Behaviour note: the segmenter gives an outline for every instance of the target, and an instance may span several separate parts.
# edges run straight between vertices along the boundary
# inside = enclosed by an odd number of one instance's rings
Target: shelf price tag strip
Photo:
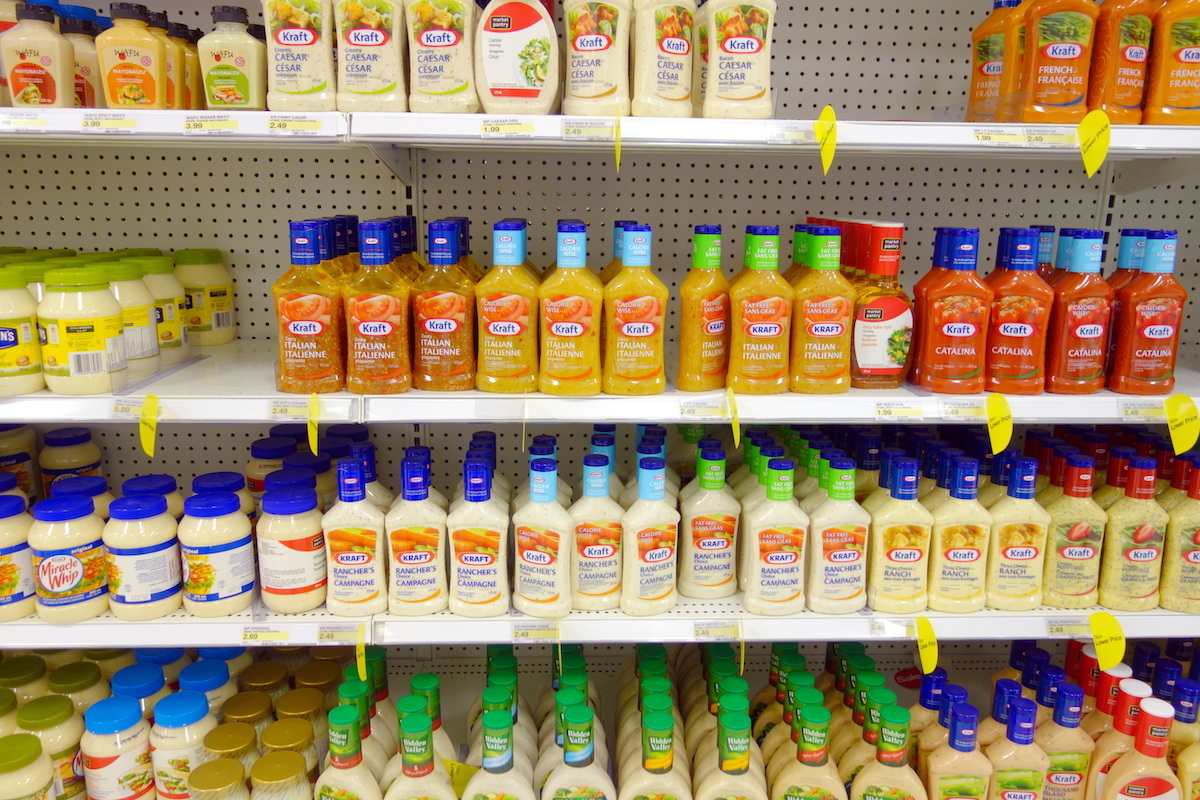
[[[225,133],[229,134],[236,133],[239,128],[239,120],[229,115],[201,115],[187,115],[184,119],[182,125],[182,131],[184,135],[201,135]]]
[[[1122,421],[1137,422],[1150,422],[1161,423],[1167,420],[1163,399],[1139,399],[1117,398],[1118,414]]]
[[[80,122],[80,129],[84,132],[106,132],[113,131],[125,133],[135,133],[137,128],[137,119],[135,115],[123,113],[107,114],[85,113]]]
[[[592,141],[607,142],[614,141],[615,132],[613,120],[601,118],[583,119],[571,118],[563,122],[562,137],[564,141]]]
[[[1090,629],[1087,619],[1083,617],[1047,617],[1046,622],[1047,637],[1052,638],[1068,638],[1081,637],[1090,635]]]
[[[994,147],[1025,147],[1025,134],[1020,131],[1015,131],[1006,125],[1005,127],[978,127],[973,129],[972,133],[977,144]]]
[[[939,413],[942,419],[951,420],[982,421],[987,415],[984,401],[977,399],[947,398],[939,398]]]
[[[555,619],[536,619],[529,618],[512,621],[511,636],[513,643],[529,643],[556,642],[561,640],[559,620]]]
[[[894,401],[877,401],[875,405],[875,418],[879,420],[918,419],[923,419],[925,415],[924,409],[920,406],[906,401],[896,400]]]
[[[244,626],[241,633],[241,643],[251,645],[264,643],[285,642],[289,640],[289,633],[286,629],[282,629],[267,625]]]
[[[480,123],[480,138],[494,138],[509,139],[532,138],[534,134],[534,123],[530,121],[522,121],[517,118],[486,118]]]
[[[690,418],[701,418],[717,420],[730,420],[731,416],[725,396],[718,394],[697,397],[681,398],[679,406],[679,413],[681,417]]]
[[[785,121],[769,124],[766,139],[768,144],[777,145],[792,145],[796,144],[813,145],[817,143],[817,137],[814,124],[810,122],[798,121]]]

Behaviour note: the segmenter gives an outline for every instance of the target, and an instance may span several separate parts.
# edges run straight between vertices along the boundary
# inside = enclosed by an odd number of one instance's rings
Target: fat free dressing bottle
[[[683,532],[680,553],[680,594],[689,597],[717,598],[731,595],[737,588],[735,578],[736,566],[735,559],[740,506],[725,483],[725,452],[719,448],[699,451],[696,481],[698,488],[684,499],[681,507]]]
[[[809,548],[807,599],[808,608],[819,613],[851,613],[864,607],[866,602],[866,550],[867,528],[871,523],[871,517],[855,500],[855,462],[848,458],[835,458],[828,463],[828,498],[811,513],[812,542]]]
[[[743,600],[746,609],[753,613],[769,615],[787,615],[803,610],[805,603],[805,559],[810,520],[797,504],[793,494],[794,460],[776,457],[766,464],[768,486],[765,499],[745,515],[743,535],[748,538],[747,562],[744,566],[747,577],[746,593]]]

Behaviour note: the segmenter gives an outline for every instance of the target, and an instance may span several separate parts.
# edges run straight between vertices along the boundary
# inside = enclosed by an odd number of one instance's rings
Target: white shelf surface
[[[344,142],[348,131],[347,116],[336,112],[292,113],[252,111],[130,111],[95,109],[58,109],[32,110],[0,108],[0,142],[7,141],[9,137],[35,140],[42,143],[47,140],[78,141],[82,139],[124,143],[128,141],[180,143],[202,139],[206,145],[260,140],[264,142],[283,144],[290,140],[302,146],[318,142]]]

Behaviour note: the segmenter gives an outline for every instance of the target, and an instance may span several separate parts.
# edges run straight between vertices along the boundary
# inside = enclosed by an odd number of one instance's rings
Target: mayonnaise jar
[[[43,658],[48,669],[52,671],[62,666],[69,664],[76,663],[84,660],[83,651],[79,649],[40,649],[33,652]]]
[[[44,499],[34,506],[34,521],[29,530],[29,544],[33,552],[33,565],[36,577],[37,613],[42,620],[56,624],[84,621],[93,618],[108,609],[107,571],[102,538],[104,523],[93,511],[92,500],[82,497]]]
[[[321,514],[317,509],[317,493],[303,488],[267,492],[262,499],[262,513],[256,528],[259,550],[259,565],[263,601],[268,608],[279,613],[302,613],[321,606],[327,595],[327,564]]]
[[[270,696],[263,692],[251,691],[239,693],[226,702],[222,709],[222,714],[225,722],[244,722],[255,728],[256,736],[261,737],[262,732],[272,723],[276,721],[272,708]]]
[[[142,716],[139,705],[132,697],[115,696],[100,701],[89,708],[85,716],[85,730],[81,742],[82,759],[87,795],[90,800],[124,800],[145,793],[154,783],[149,737],[151,726]]]
[[[113,295],[122,308],[121,316],[123,329],[122,338],[124,343],[130,381],[138,381],[154,375],[159,369],[161,364],[158,342],[155,300],[142,280],[142,269],[137,263],[117,261],[103,264]]]
[[[132,259],[143,271],[142,280],[153,298],[156,318],[156,329],[161,365],[165,367],[180,363],[191,356],[191,350],[184,321],[186,310],[186,291],[174,273],[174,262],[169,256],[150,257]]]
[[[204,737],[218,725],[209,713],[207,700],[203,694],[192,692],[180,692],[172,695],[159,704],[150,736],[151,754],[155,777],[155,787],[159,800],[189,800],[187,779],[190,772],[205,761]]]
[[[0,425],[0,471],[9,472],[16,476],[20,489],[30,498],[34,498],[41,489],[40,472],[37,461],[37,435],[30,426],[23,424],[6,423]]]
[[[162,670],[158,665],[142,663],[123,668],[114,675],[111,681],[112,694],[134,697],[139,703],[142,714],[148,720],[154,720],[158,703],[170,695]]]
[[[168,506],[165,498],[158,495],[142,495],[121,498],[110,505],[111,517],[104,527],[103,539],[106,549],[110,582],[109,606],[114,616],[122,620],[141,621],[160,618],[179,609],[182,604],[182,579],[179,544],[176,533],[178,524],[167,512]]]
[[[58,394],[79,395],[102,394],[123,389],[129,379],[123,336],[122,307],[111,292],[105,270],[100,265],[49,270],[45,277],[45,296],[37,308],[39,337],[42,342],[43,371],[48,389]]]
[[[198,651],[199,660],[220,660],[226,664],[228,671],[228,678],[235,681],[241,673],[254,662],[253,656],[247,648],[241,647],[200,647]]]
[[[37,302],[26,286],[26,279],[23,270],[0,270],[0,330],[5,337],[6,346],[0,353],[0,396],[10,396],[27,394],[45,388],[45,380],[42,373],[42,358],[37,326]]]
[[[222,708],[227,700],[237,693],[236,685],[230,680],[228,664],[220,660],[209,660],[195,662],[183,668],[179,675],[179,689],[183,691],[194,691],[203,693],[208,700],[210,712],[219,723],[223,718]]]
[[[232,615],[249,607],[255,582],[253,543],[250,520],[241,511],[241,499],[231,492],[193,495],[184,502],[184,518],[179,522],[178,535],[184,560],[184,608],[195,616],[210,618]]]
[[[15,692],[9,688],[0,688],[0,737],[8,736],[17,731],[16,715],[17,711],[17,701]]]
[[[137,663],[147,663],[159,666],[163,673],[165,682],[171,691],[180,691],[179,678],[181,671],[192,663],[192,659],[183,648],[143,648],[135,651],[135,658]]]
[[[4,579],[0,594],[0,622],[16,620],[27,616],[35,612],[35,577],[32,552],[28,542],[28,533],[33,521],[20,497],[13,495],[0,495],[0,574]]]
[[[182,495],[179,490],[177,482],[174,476],[162,474],[155,474],[130,478],[121,485],[122,492],[125,497],[140,496],[163,496],[167,503],[167,514],[179,521],[182,517],[184,512]]]
[[[54,770],[53,782],[55,800],[67,800],[82,795],[85,789],[80,760],[80,742],[84,732],[84,724],[70,699],[60,695],[49,695],[30,702],[18,711],[17,723],[21,729],[34,735],[40,740],[43,752],[49,756]]]
[[[259,691],[269,695],[273,704],[290,688],[288,682],[289,677],[286,665],[276,661],[259,661],[246,668],[239,677],[238,681],[241,691]]]
[[[184,287],[186,300],[185,320],[190,341],[206,346],[230,343],[236,338],[237,330],[234,315],[234,289],[232,277],[223,264],[221,252],[215,249],[194,249],[175,251],[175,275]]]
[[[107,521],[110,515],[109,508],[114,498],[108,487],[107,482],[104,478],[98,475],[66,477],[54,484],[51,490],[52,497],[86,497],[91,499],[94,507],[95,514],[103,520]]]
[[[48,679],[49,691],[57,695],[64,696],[71,700],[77,712],[82,716],[94,704],[110,696],[111,692],[109,684],[103,677],[98,666],[91,662],[77,662],[59,667],[51,672]]]
[[[256,501],[265,491],[265,480],[267,475],[283,468],[282,458],[296,452],[297,446],[293,439],[281,437],[271,437],[253,442],[250,447],[251,457],[245,469],[247,488]]]
[[[99,475],[103,456],[101,449],[94,443],[90,430],[80,427],[71,427],[47,431],[43,437],[43,448],[38,455],[38,463],[42,484],[37,494],[44,499],[52,496],[51,487],[55,482],[69,477]]]
[[[321,501],[320,505],[322,509],[330,508],[337,499],[337,483],[336,476],[332,468],[331,457],[327,454],[314,454],[304,451],[299,451],[283,458],[284,468],[305,468],[311,470],[316,476],[317,481],[316,488]]]
[[[257,506],[254,497],[246,487],[246,478],[239,473],[230,471],[205,473],[194,478],[191,485],[194,494],[228,492],[236,494],[241,501],[240,510],[254,523],[257,517]]]
[[[226,758],[240,762],[248,775],[260,756],[256,732],[251,725],[241,722],[232,722],[218,725],[205,736],[203,741],[206,760]]]
[[[49,684],[44,661],[39,657],[31,654],[8,659],[0,663],[0,687],[14,691],[18,708],[31,701],[44,696],[49,692]]]
[[[318,763],[323,764],[328,751],[328,741],[329,735],[324,693],[314,688],[298,688],[287,693],[276,702],[275,713],[279,720],[299,719],[308,722],[313,732],[313,739],[317,754]]]
[[[101,671],[102,676],[107,680],[111,681],[115,673],[128,666],[133,665],[136,661],[133,651],[128,649],[94,649],[82,651],[84,660],[97,664]]]
[[[51,759],[44,753],[40,742],[36,736],[26,733],[18,733],[0,738],[0,800],[54,800],[54,771]]]

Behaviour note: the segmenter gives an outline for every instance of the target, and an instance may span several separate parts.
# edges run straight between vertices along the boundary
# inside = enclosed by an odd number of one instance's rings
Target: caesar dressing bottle
[[[864,608],[866,601],[866,552],[867,530],[872,518],[855,500],[855,462],[848,458],[834,458],[828,462],[828,498],[811,513],[811,543],[806,597],[808,609],[818,613],[833,614],[851,613]]]
[[[609,455],[590,453],[583,458],[583,496],[571,506],[568,512],[573,520],[574,546],[571,552],[571,608],[577,610],[597,611],[617,608],[620,604],[621,588],[621,548],[622,532],[621,519],[626,511],[609,494],[610,460]]]
[[[770,800],[847,800],[847,792],[834,764],[830,761],[827,747],[830,721],[829,711],[819,705],[806,705],[796,713],[799,731],[795,759],[781,771],[772,784]]]
[[[665,500],[665,460],[655,457],[644,457],[639,460],[638,477],[639,497],[622,518],[623,585],[620,609],[626,614],[640,616],[662,613],[674,607],[677,602],[676,584],[677,540],[680,515],[673,502]]]
[[[994,769],[988,787],[987,800],[1005,800],[1017,793],[1032,800],[1040,800],[1050,763],[1047,756],[1034,742],[1035,733],[1036,705],[1031,701],[1020,697],[1009,701],[1009,717],[1006,737],[994,743],[987,748],[986,754]]]
[[[990,510],[993,520],[990,537],[986,587],[986,605],[991,608],[1012,611],[1031,610],[1041,605],[1044,551],[1050,516],[1034,498],[1036,491],[1037,463],[1035,459],[1020,457],[1012,461],[1007,497],[996,503]]]
[[[405,616],[422,615],[446,609],[448,605],[446,577],[446,543],[447,517],[445,512],[430,496],[429,464],[421,459],[406,457],[401,461],[401,495],[386,516],[385,523],[390,551],[388,605],[389,613]]]
[[[1049,767],[1043,793],[1043,800],[1083,800],[1090,758],[1095,748],[1095,742],[1079,727],[1082,718],[1084,691],[1073,684],[1065,684],[1058,687],[1053,719],[1037,729],[1034,742],[1046,753],[1049,760]]]
[[[792,489],[795,462],[786,458],[775,458],[766,464],[768,485],[767,494],[760,505],[743,516],[743,535],[749,539],[750,547],[743,569],[747,578],[743,604],[750,613],[769,615],[786,615],[801,612],[805,606],[805,546],[811,521],[796,503]]]
[[[914,800],[928,800],[928,796],[919,778],[908,764],[908,745],[910,716],[907,710],[896,706],[888,706],[881,711],[881,720],[876,759],[863,767],[853,781],[849,794],[850,800],[880,800],[884,798],[910,798]]]
[[[933,515],[917,498],[919,463],[911,458],[890,458],[885,454],[890,472],[886,482],[890,487],[890,498],[879,503],[871,514],[867,586],[867,606],[882,613],[916,613],[925,610],[928,602],[928,557]],[[913,730],[912,735],[917,736],[920,730]]]
[[[682,532],[679,558],[680,566],[679,593],[686,597],[711,599],[729,596],[737,590],[736,561],[740,505],[725,483],[726,462],[724,449],[700,450],[695,481],[699,488],[681,502]]]
[[[977,744],[977,728],[979,713],[975,707],[967,703],[958,703],[951,710],[951,726],[947,741],[928,756],[926,789],[931,797],[981,800],[986,796],[987,788],[993,772],[992,763],[980,750]]]
[[[484,713],[482,719],[483,752],[482,769],[472,776],[462,794],[462,800],[491,800],[502,797],[510,797],[514,800],[537,800],[539,794],[533,790],[528,777],[514,768],[513,721],[510,713],[502,710],[492,710]]]
[[[515,540],[515,560],[513,604],[516,609],[530,616],[546,618],[559,618],[567,615],[571,608],[570,554],[573,550],[574,519],[557,501],[557,462],[553,459],[536,459],[530,463],[530,479],[529,502],[512,516]]]

